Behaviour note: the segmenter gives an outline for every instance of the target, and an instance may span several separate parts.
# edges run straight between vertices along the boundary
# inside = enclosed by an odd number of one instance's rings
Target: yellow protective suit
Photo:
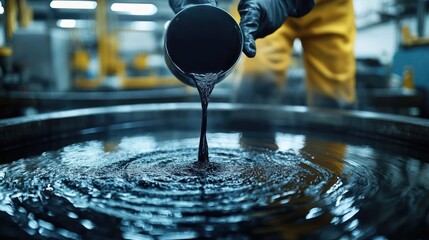
[[[255,59],[245,58],[242,72],[245,78],[250,75],[263,76],[262,79],[269,77],[275,82],[280,89],[285,85],[286,71],[291,62],[292,45],[295,38],[300,38],[303,48],[303,58],[306,71],[307,104],[311,106],[318,105],[318,99],[328,98],[340,104],[349,105],[355,103],[355,70],[354,47],[356,28],[355,28],[353,4],[352,0],[319,0],[313,10],[307,15],[301,18],[288,18],[282,26],[274,33],[262,39],[256,40],[257,51]],[[232,15],[238,16],[237,12]]]
[[[354,19],[353,0],[318,0],[314,9],[307,15],[301,18],[290,18],[274,33],[262,39],[256,40],[257,52],[255,58],[248,58],[244,56],[244,60],[239,70],[242,75],[241,85],[247,85],[245,81],[270,81],[274,84],[250,84],[254,89],[270,85],[278,88],[274,91],[281,91],[285,85],[286,71],[291,62],[292,45],[295,38],[300,38],[303,48],[303,61],[306,71],[307,104],[311,106],[320,106],[318,100],[328,98],[339,103],[337,106],[354,104],[355,100],[355,69],[354,46],[356,31]],[[325,169],[335,176],[341,176],[344,170],[344,159],[347,153],[347,146],[340,142],[320,140],[316,138],[307,137],[304,146],[301,150],[302,156],[308,156],[308,160]],[[284,225],[285,220],[280,218],[270,220],[275,225],[277,221],[285,239],[298,239],[305,235],[316,231],[330,222],[333,217],[330,213],[326,213],[314,221],[310,221],[304,226],[292,223],[288,226]],[[253,146],[258,143],[257,147],[261,147],[274,150],[278,149],[275,139],[275,134],[265,131],[262,139],[256,139],[248,138],[243,134],[240,140],[241,146],[245,148]],[[335,177],[325,187],[332,187],[335,183]],[[235,6],[232,14],[239,19]],[[262,102],[252,96],[252,101]],[[245,93],[248,89],[240,89]]]

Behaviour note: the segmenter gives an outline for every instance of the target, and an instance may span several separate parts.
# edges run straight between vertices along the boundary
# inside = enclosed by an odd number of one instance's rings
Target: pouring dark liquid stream
[[[215,73],[199,74],[191,73],[192,78],[194,81],[199,93],[201,102],[202,110],[202,114],[201,129],[199,146],[198,157],[198,164],[207,164],[209,161],[208,151],[208,147],[206,135],[207,127],[207,110],[210,96],[212,92],[217,81],[218,77],[220,73]]]

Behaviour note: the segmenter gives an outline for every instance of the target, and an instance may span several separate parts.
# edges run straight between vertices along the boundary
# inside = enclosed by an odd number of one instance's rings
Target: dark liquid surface
[[[199,141],[194,131],[174,131],[168,130],[139,135],[79,142],[35,156],[21,159],[9,164],[0,165],[0,235],[16,239],[41,238],[66,239],[153,239],[225,238],[234,239],[258,238],[283,239],[338,239],[342,237],[352,239],[423,239],[427,236],[429,204],[429,164],[414,158],[377,149],[367,145],[354,145],[339,141],[281,132],[264,133],[230,132],[207,133],[211,148],[210,167],[203,169],[195,164],[196,146]]]
[[[199,146],[198,157],[198,164],[206,164],[209,162],[209,158],[208,145],[206,136],[207,126],[207,112],[209,101],[210,95],[213,90],[216,83],[218,79],[219,73],[198,74],[192,73],[194,74],[190,74],[194,80],[196,86],[200,97],[202,110],[202,114],[201,129]]]

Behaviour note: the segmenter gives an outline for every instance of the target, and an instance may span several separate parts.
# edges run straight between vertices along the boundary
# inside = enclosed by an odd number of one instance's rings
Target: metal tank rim
[[[307,107],[301,106],[283,106],[223,103],[210,103],[209,108],[209,128],[236,121],[234,123],[249,122],[274,126],[287,127],[326,131],[337,131],[355,136],[373,135],[396,142],[411,144],[427,149],[429,145],[429,120],[425,119],[388,114],[360,111],[350,111]],[[143,121],[164,122],[165,126],[176,126],[172,124],[199,129],[199,119],[201,115],[201,108],[200,103],[163,103],[159,104],[143,104],[88,108],[54,112],[0,120],[0,152],[13,147],[18,147],[23,144],[52,136],[82,131],[93,128]]]

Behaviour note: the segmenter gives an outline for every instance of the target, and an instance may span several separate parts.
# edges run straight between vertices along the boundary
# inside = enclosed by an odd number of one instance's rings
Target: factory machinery
[[[151,102],[194,101],[198,99],[196,91],[183,85],[173,77],[166,67],[163,58],[162,40],[166,24],[174,16],[166,1],[148,1],[141,5],[136,1],[113,1],[109,0],[85,1],[65,1],[7,0],[1,2],[4,13],[0,15],[4,33],[4,40],[0,52],[1,57],[0,104],[4,110],[0,113],[2,118],[41,112],[95,106]],[[391,64],[387,65],[376,58],[357,58],[357,77],[358,109],[424,117],[428,117],[428,100],[427,69],[424,65],[427,61],[428,41],[424,33],[427,1],[422,0],[413,2],[399,1],[386,1],[382,8],[373,13],[377,18],[363,16],[357,20],[376,19],[357,26],[362,30],[385,23],[394,22],[398,27],[401,41]],[[303,83],[304,74],[298,57],[288,72],[287,91],[282,103],[292,105],[305,105],[305,87]],[[234,74],[231,79],[216,87],[211,101],[231,101]],[[410,17],[417,23],[417,33],[412,32],[407,24],[402,27],[401,20]],[[234,2],[230,0],[219,1],[220,6],[226,9]],[[82,3],[82,9],[75,9]],[[128,8],[134,8],[134,12]]]

